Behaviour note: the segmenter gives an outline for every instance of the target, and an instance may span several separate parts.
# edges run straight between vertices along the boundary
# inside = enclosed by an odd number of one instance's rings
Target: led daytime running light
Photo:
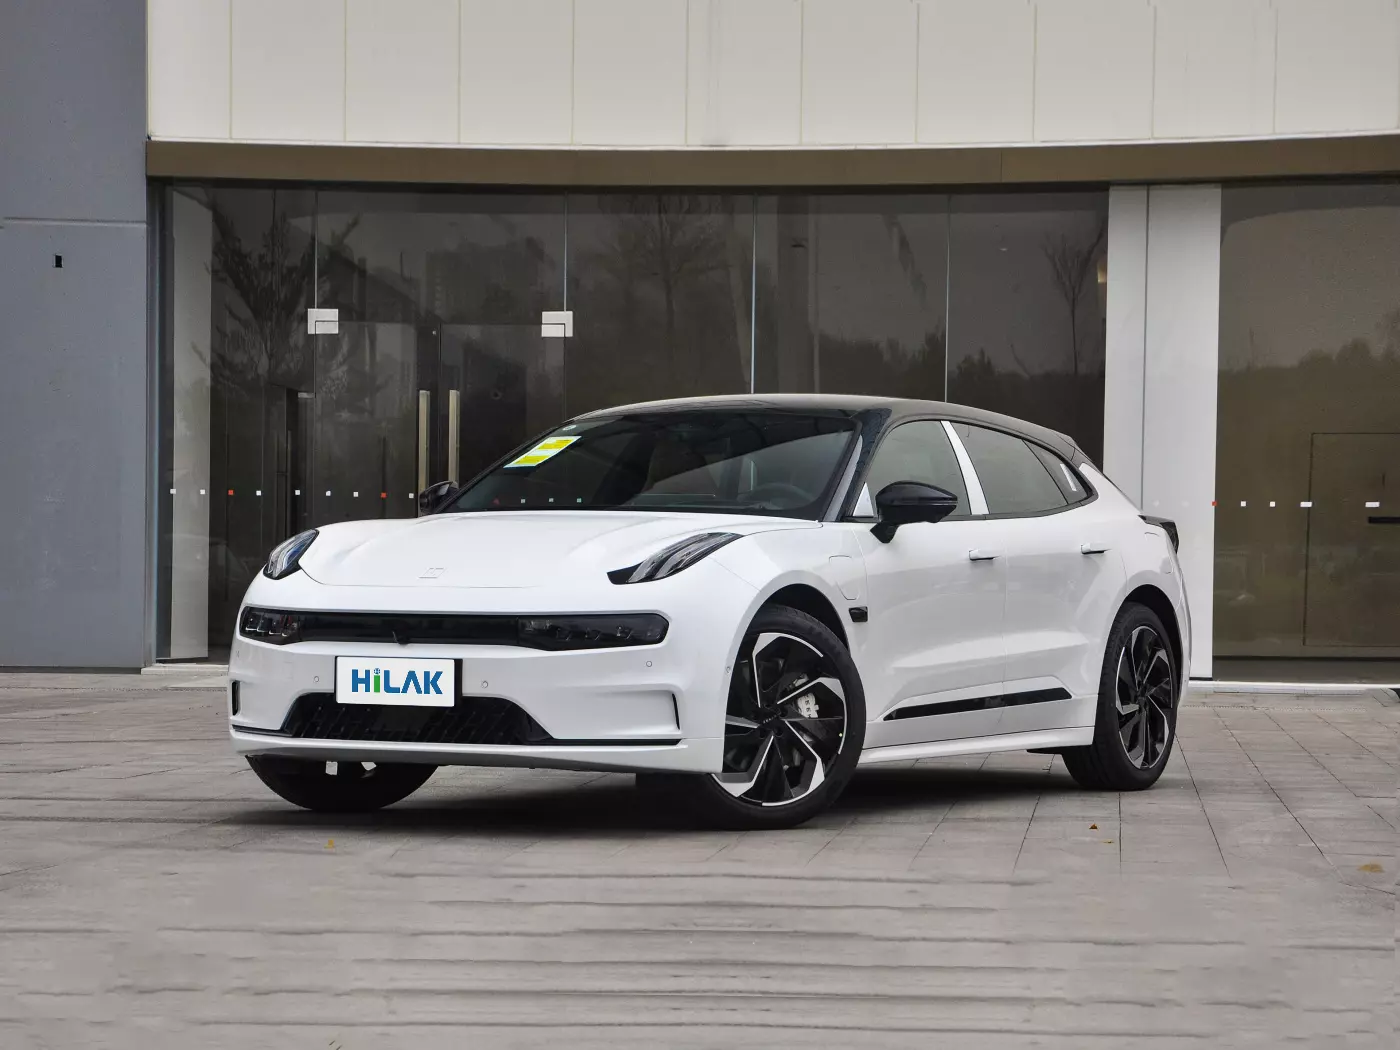
[[[653,554],[634,566],[609,572],[609,578],[616,584],[630,584],[656,581],[672,576],[740,537],[735,533],[715,532],[693,536],[672,544]]]
[[[263,574],[274,580],[281,579],[298,570],[300,559],[318,535],[318,531],[313,529],[298,534],[278,545],[271,553]]]

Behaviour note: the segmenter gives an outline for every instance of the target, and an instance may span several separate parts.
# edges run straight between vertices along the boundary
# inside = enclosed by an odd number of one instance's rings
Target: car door
[[[987,538],[983,504],[974,479],[970,486],[944,423],[920,419],[893,427],[878,447],[858,496],[853,520],[875,522],[875,496],[887,485],[905,480],[935,485],[956,495],[959,508],[941,522],[902,525],[889,543],[883,543],[864,527],[858,533],[867,575],[869,627],[863,670],[867,679],[868,746],[929,741],[981,735],[996,717],[981,701],[1000,692],[1005,579],[1004,561],[982,556]]]
[[[1006,553],[1006,596],[1003,707],[998,732],[1022,732],[1092,723],[1092,706],[1084,698],[1096,695],[1107,631],[1125,576],[1121,552],[1113,548],[1116,525],[1104,505],[1095,500],[1086,481],[1056,454],[1037,444],[995,429],[958,423],[953,426],[973,466],[988,505],[989,518],[1004,530]]]

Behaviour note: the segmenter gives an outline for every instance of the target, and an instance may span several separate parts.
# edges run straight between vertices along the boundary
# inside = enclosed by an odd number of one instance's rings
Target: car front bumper
[[[553,652],[508,645],[408,644],[311,641],[278,646],[237,635],[230,656],[230,736],[236,752],[330,761],[420,762],[436,764],[501,765],[583,769],[713,772],[721,768],[726,700],[732,661],[757,592],[718,564],[699,564],[685,587],[650,584],[612,588],[600,594],[567,596],[564,608],[538,610],[527,594],[491,595],[465,589],[453,594],[379,588],[325,587],[299,573],[283,581],[258,580],[250,587],[244,606],[297,610],[531,613],[659,612],[670,622],[666,638],[657,645]],[[337,657],[449,659],[459,661],[458,712],[469,711],[474,702],[510,702],[547,733],[545,742],[480,743],[431,741],[311,735],[291,717],[297,700],[333,706]]]

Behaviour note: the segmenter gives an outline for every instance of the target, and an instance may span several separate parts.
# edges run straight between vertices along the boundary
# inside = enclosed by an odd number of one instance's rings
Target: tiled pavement
[[[225,745],[221,693],[169,678],[0,676],[0,1048],[163,1047],[786,1047],[1395,1047],[1397,698],[1385,689],[1351,696],[1193,695],[1182,713],[1180,746],[1157,789],[1136,795],[1085,794],[1046,756],[1018,754],[863,770],[839,808],[801,830],[756,835],[691,829],[635,791],[630,776],[444,769],[415,797],[374,817],[332,820],[295,811],[267,793]]]

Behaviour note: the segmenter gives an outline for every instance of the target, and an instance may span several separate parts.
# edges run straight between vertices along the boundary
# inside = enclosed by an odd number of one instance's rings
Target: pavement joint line
[[[1267,776],[1260,769],[1253,756],[1241,744],[1241,750],[1263,782],[1274,796],[1287,812],[1289,816],[1307,838],[1319,855],[1331,866],[1327,860],[1326,855],[1311,834],[1301,823],[1293,813],[1292,809],[1279,793]],[[1234,730],[1226,724],[1225,728],[1227,733],[1234,737]]]
[[[1354,790],[1341,780],[1331,768],[1319,760],[1307,746],[1277,720],[1273,712],[1268,712],[1267,717],[1301,750],[1320,768],[1329,775],[1343,789],[1355,798],[1359,798]]]
[[[1178,748],[1181,759],[1187,770],[1200,810],[1206,821],[1227,876],[1233,878],[1229,863],[1225,855],[1213,822],[1201,794],[1195,777],[1191,770],[1189,761],[1186,754],[1185,748]],[[1120,797],[1120,837],[1122,832],[1121,819],[1121,794]]]
[[[1374,756],[1392,769],[1396,767],[1396,761],[1376,752],[1363,741],[1357,739],[1340,726],[1319,714],[1321,721],[1330,726],[1368,753]]]

